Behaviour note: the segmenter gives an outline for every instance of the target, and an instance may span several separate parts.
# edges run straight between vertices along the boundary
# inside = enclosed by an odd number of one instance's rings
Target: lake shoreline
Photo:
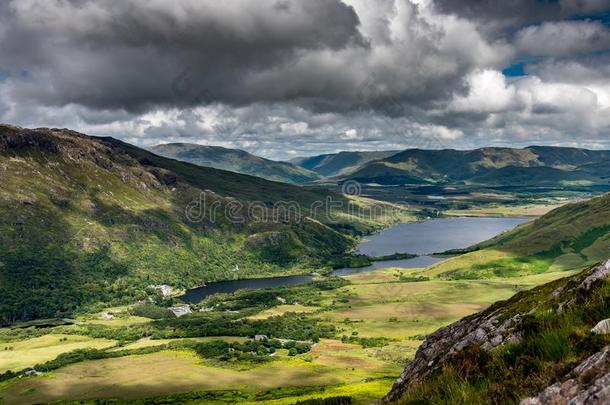
[[[314,281],[316,276],[337,277],[395,267],[400,268],[424,268],[446,259],[449,256],[439,255],[434,252],[463,249],[491,238],[522,223],[529,221],[529,218],[454,217],[456,218],[443,218],[397,224],[387,228],[360,242],[358,248],[359,256],[373,263],[365,266],[337,268],[325,273],[313,272],[307,274],[228,280],[208,283],[204,286],[187,290],[185,294],[177,298],[187,303],[192,304],[200,302],[209,296],[218,293],[231,293],[245,289],[264,289],[303,285]],[[395,253],[405,249],[400,248],[410,244],[414,245],[415,253]],[[382,259],[401,257],[393,260],[372,260],[373,258]],[[366,251],[362,252],[363,246]]]

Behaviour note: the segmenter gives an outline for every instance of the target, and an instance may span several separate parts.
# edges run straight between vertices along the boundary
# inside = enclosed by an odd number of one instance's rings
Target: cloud
[[[248,101],[244,91],[252,74],[290,63],[303,52],[321,49],[337,51],[347,46],[367,47],[357,28],[359,21],[353,9],[337,0],[313,0],[305,2],[290,0],[239,0],[227,3],[212,1],[179,0],[171,2],[156,0],[97,1],[39,0],[14,0],[10,2],[9,22],[11,29],[0,45],[4,55],[0,67],[10,71],[29,69],[33,83],[50,82],[52,86],[38,88],[38,97],[49,103],[59,105],[72,102],[98,108],[124,108],[138,111],[159,104],[193,105],[200,101],[201,95],[210,94],[217,100],[235,102]],[[176,91],[176,80],[188,80],[183,85],[189,87],[187,92]],[[31,98],[31,92],[26,90],[16,96]]]
[[[559,3],[563,15],[573,16],[572,15],[584,15],[597,13],[602,12],[607,12],[609,5],[607,0],[560,0]]]
[[[567,56],[575,54],[585,54],[605,50],[610,50],[610,29],[599,22],[583,21],[562,21],[558,22],[546,22],[540,25],[527,27],[517,33],[516,38],[516,45],[518,50],[523,54],[539,56]]]
[[[558,0],[554,1],[542,0],[512,0],[508,1],[472,0],[435,0],[434,4],[439,13],[452,14],[477,22],[482,25],[496,29],[509,29],[543,21],[551,21],[592,15],[607,12],[610,6],[607,0]]]
[[[0,3],[0,121],[26,126],[70,127],[88,133],[113,136],[144,146],[173,141],[204,143],[245,149],[274,159],[346,149],[374,150],[413,147],[466,147],[539,143],[605,145],[609,128],[610,77],[607,27],[596,20],[582,20],[583,16],[609,9],[607,1],[561,0],[557,2],[516,0],[510,2],[426,0],[235,0],[227,3],[209,0],[123,0],[11,0]],[[506,78],[500,71],[517,60],[526,60],[527,78]]]
[[[237,106],[257,102],[305,100],[315,107],[333,105],[338,109],[352,109],[363,102],[374,108],[390,97],[402,102],[419,104],[447,96],[461,81],[461,76],[475,68],[500,66],[512,58],[512,50],[506,43],[486,40],[469,21],[449,16],[435,16],[427,6],[400,0],[392,1],[286,0],[243,0],[220,4],[215,1],[178,0],[170,3],[162,0],[127,0],[120,2],[84,0],[11,0],[7,23],[10,27],[0,45],[4,56],[0,68],[16,74],[25,69],[29,73],[14,90],[13,98],[60,106],[72,103],[94,108],[141,111],[160,106],[194,106],[209,102],[221,102]],[[373,88],[365,88],[373,76]]]
[[[603,83],[607,82],[610,77],[610,53],[581,56],[574,58],[562,58],[560,59],[552,58],[529,64],[527,68],[528,73],[538,76],[545,81],[573,83],[578,83],[583,85]]]
[[[449,108],[454,111],[461,112],[488,113],[501,112],[510,108],[515,96],[515,90],[514,86],[507,86],[506,79],[500,72],[491,70],[485,70],[472,73],[467,79],[469,93],[464,97],[459,96],[450,103]]]

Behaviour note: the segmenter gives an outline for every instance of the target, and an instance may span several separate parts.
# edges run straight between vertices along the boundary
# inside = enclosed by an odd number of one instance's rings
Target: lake
[[[529,220],[525,218],[490,218],[468,217],[458,217],[456,218],[442,218],[419,222],[398,224],[366,238],[357,248],[360,253],[372,256],[383,256],[398,253],[409,253],[421,255],[443,252],[447,250],[465,248],[474,244],[482,242]]]
[[[431,265],[445,259],[431,256],[430,254],[443,252],[447,250],[465,248],[477,243],[487,240],[532,219],[524,218],[492,218],[470,217],[458,217],[456,218],[441,218],[421,222],[398,224],[368,237],[358,245],[358,252],[371,256],[384,256],[396,253],[410,253],[420,255],[416,258],[401,260],[375,262],[369,266],[358,268],[346,268],[335,270],[331,274],[335,276],[341,276],[391,267],[408,268],[419,268]]]
[[[196,303],[201,301],[210,295],[217,293],[230,293],[244,289],[255,289],[274,288],[307,284],[313,280],[313,276],[305,275],[297,275],[293,276],[288,276],[274,277],[255,279],[248,279],[229,281],[225,281],[210,283],[208,285],[189,290],[182,296],[180,297],[182,301],[189,303]]]
[[[340,276],[391,267],[410,268],[419,268],[428,266],[444,259],[430,256],[430,254],[441,252],[452,249],[464,248],[491,238],[520,224],[531,220],[526,218],[489,218],[462,217],[434,219],[422,222],[399,224],[381,231],[368,237],[358,245],[358,252],[372,256],[382,256],[397,253],[409,253],[421,255],[415,258],[400,260],[374,262],[371,266],[359,268],[346,268],[334,270],[331,275]],[[306,284],[313,280],[312,276],[304,275],[216,282],[205,286],[189,290],[180,298],[186,303],[196,303],[215,293],[230,293],[244,289],[256,289],[273,288]]]

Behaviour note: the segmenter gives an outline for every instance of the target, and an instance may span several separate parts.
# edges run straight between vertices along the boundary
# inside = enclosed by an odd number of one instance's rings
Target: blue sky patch
[[[513,64],[501,71],[506,77],[514,77],[525,76],[527,75],[525,71],[525,64],[524,62],[521,62]]]

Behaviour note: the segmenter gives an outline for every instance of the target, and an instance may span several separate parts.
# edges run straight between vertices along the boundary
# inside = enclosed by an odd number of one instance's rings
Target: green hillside
[[[607,403],[608,371],[608,348],[610,337],[607,333],[592,333],[597,324],[610,317],[610,261],[592,267],[576,275],[551,282],[528,291],[520,292],[508,300],[497,302],[481,312],[464,318],[429,335],[383,402],[398,404],[519,404],[566,404],[570,403],[595,404]],[[519,402],[529,397],[537,397],[533,402]]]
[[[386,158],[369,162],[343,177],[347,179],[384,184],[454,183],[496,186],[584,186],[600,184],[608,184],[608,161],[610,161],[610,152],[568,148],[534,146],[522,149],[502,148],[483,148],[469,151],[447,150],[430,150],[410,149]]]
[[[333,177],[349,174],[368,162],[375,160],[383,159],[399,152],[397,151],[385,151],[363,152],[344,152],[333,154],[328,154],[309,157],[292,159],[291,163],[312,171],[326,177]]]
[[[324,190],[313,190],[167,159],[111,138],[94,138],[66,130],[47,129],[31,130],[0,125],[0,170],[3,182],[0,196],[0,323],[37,318],[67,316],[82,307],[94,306],[103,301],[107,305],[143,299],[152,292],[146,287],[157,284],[169,284],[179,288],[195,287],[206,281],[308,272],[324,266],[329,257],[341,254],[355,245],[350,235],[367,232],[397,218],[376,217],[366,200],[351,203],[364,209],[347,212],[348,202],[344,197]],[[312,212],[312,204],[329,199],[343,203],[343,208],[334,207],[333,216],[321,209]],[[287,207],[276,202],[289,202],[301,208],[298,216]]]
[[[445,278],[481,278],[515,276],[546,272],[550,270],[567,270],[580,269],[595,262],[606,259],[610,256],[610,194],[582,202],[565,205],[531,222],[522,225],[491,240],[471,248],[472,252],[431,266],[426,272]]]
[[[150,150],[158,155],[191,163],[201,166],[210,167],[264,178],[270,180],[288,183],[298,184],[310,182],[322,177],[316,173],[290,163],[273,161],[256,156],[242,150],[231,149],[215,146],[207,146],[184,143],[172,143],[154,146]]]

